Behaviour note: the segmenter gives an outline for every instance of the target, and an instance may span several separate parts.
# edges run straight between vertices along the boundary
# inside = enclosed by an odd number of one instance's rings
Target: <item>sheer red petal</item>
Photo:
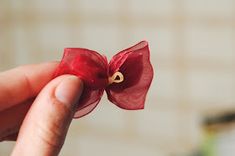
[[[55,76],[66,74],[71,74],[75,75],[79,77],[83,80],[84,84],[84,89],[77,107],[77,111],[74,116],[76,118],[81,117],[89,113],[96,107],[100,100],[103,94],[104,89],[107,91],[108,98],[111,102],[124,109],[134,110],[139,109],[143,109],[146,96],[148,90],[150,86],[151,82],[153,78],[153,69],[150,60],[148,43],[146,41],[142,41],[136,45],[120,52],[113,57],[108,65],[106,57],[102,56],[98,53],[87,49],[77,48],[69,48],[65,49],[63,58],[57,70],[56,71]],[[113,78],[115,74],[119,74],[119,78]]]
[[[85,115],[92,111],[96,106],[100,100],[102,96],[104,89],[108,82],[108,76],[107,72],[108,70],[108,66],[107,59],[99,54],[97,52],[86,49],[76,48],[69,48],[65,49],[63,58],[55,74],[55,76],[57,76],[65,74],[71,74],[75,75],[79,77],[83,80],[84,84],[84,90],[81,96],[79,103],[77,107],[77,112],[75,113],[75,117],[80,117]]]
[[[104,90],[95,90],[91,91],[86,89],[88,88],[84,88],[83,93],[83,98],[85,101],[84,100],[82,105],[81,106],[81,101],[79,101],[79,105],[76,112],[74,116],[74,118],[78,118],[86,115],[90,113],[98,104],[101,99]]]
[[[109,76],[112,76],[116,72],[121,72],[124,77],[124,81],[120,83],[113,83],[109,85],[106,89],[107,94],[109,100],[118,106],[124,109],[134,110],[137,109],[143,109],[146,96],[148,90],[152,81],[153,77],[153,69],[150,60],[148,42],[143,41],[132,47],[122,51],[115,55],[110,62],[109,67]]]

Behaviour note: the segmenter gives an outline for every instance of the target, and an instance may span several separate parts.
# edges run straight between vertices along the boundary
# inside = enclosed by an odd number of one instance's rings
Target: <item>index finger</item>
[[[48,63],[44,63],[32,65],[26,65],[12,69],[11,70],[0,73],[0,111],[6,109],[23,102],[30,98],[35,97],[40,91],[53,77],[56,68],[58,64],[58,62],[50,62]]]

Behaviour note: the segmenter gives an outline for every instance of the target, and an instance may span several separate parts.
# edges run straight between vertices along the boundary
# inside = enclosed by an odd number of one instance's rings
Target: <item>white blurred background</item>
[[[205,116],[235,109],[235,0],[229,0],[59,0],[55,1],[41,0],[0,0],[0,71],[4,71],[19,65],[43,62],[53,60],[61,60],[64,47],[82,47],[92,49],[106,55],[109,59],[117,52],[142,40],[149,41],[151,52],[151,59],[155,72],[155,76],[147,98],[145,110],[141,111],[126,111],[118,108],[109,102],[105,96],[98,107],[90,114],[83,118],[74,120],[70,129],[64,146],[60,155],[71,156],[77,155],[81,156],[106,155],[118,156],[122,155],[137,156],[168,156],[189,155],[199,149],[204,139],[204,132],[201,122]],[[2,142],[0,146],[0,156],[8,155],[14,146],[13,142]],[[225,150],[222,155],[230,156],[231,152]]]

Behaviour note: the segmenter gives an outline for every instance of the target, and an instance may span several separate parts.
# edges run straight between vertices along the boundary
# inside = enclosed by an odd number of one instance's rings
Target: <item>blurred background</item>
[[[72,156],[76,155],[83,156],[104,155],[121,156],[119,155],[142,156],[231,156],[235,154],[235,128],[234,124],[235,100],[235,0],[229,0],[59,0],[55,1],[41,0],[0,0],[0,71],[4,71],[19,65],[35,63],[61,59],[64,47],[83,47],[95,50],[111,58],[115,53],[142,40],[149,41],[151,52],[151,59],[155,72],[155,76],[147,98],[145,110],[139,111],[128,111],[122,110],[110,103],[105,96],[98,107],[88,116],[73,121],[64,146],[60,155]],[[13,142],[2,142],[0,146],[0,155],[8,155],[14,146]]]

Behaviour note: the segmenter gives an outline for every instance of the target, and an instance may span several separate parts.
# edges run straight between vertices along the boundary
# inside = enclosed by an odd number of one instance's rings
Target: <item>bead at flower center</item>
[[[109,78],[109,84],[116,83],[120,83],[124,81],[124,77],[122,73],[120,72],[116,72],[110,77]]]

